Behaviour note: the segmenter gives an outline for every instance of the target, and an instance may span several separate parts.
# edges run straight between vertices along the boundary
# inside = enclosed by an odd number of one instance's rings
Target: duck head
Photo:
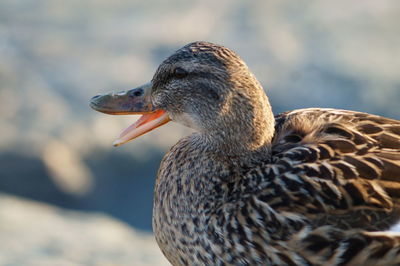
[[[114,143],[115,146],[123,144],[143,134],[172,120],[194,129],[207,139],[222,149],[229,146],[231,150],[237,147],[253,150],[272,141],[274,118],[268,100],[260,84],[242,60],[232,51],[225,47],[205,42],[194,42],[183,47],[161,63],[150,83],[134,89],[123,92],[106,94],[93,97],[91,101],[91,107],[98,111],[109,114],[143,114],[140,119],[124,131]]]

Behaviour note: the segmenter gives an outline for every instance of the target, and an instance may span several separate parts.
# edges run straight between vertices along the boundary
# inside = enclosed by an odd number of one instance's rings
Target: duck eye
[[[183,78],[187,76],[188,74],[188,72],[182,68],[178,67],[176,69],[175,67],[174,74],[175,77],[181,79],[179,78]]]

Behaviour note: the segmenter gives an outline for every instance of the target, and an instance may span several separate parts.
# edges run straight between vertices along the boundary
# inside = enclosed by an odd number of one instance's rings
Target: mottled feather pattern
[[[399,218],[398,203],[400,196],[400,184],[393,181],[399,179],[400,167],[400,150],[395,144],[400,141],[399,122],[394,120],[356,112],[328,109],[304,109],[277,116],[276,128],[277,132],[273,141],[274,163],[280,163],[284,162],[288,164],[289,173],[285,173],[280,179],[284,179],[289,174],[295,174],[303,183],[307,183],[312,186],[311,190],[316,195],[311,195],[307,192],[300,195],[306,203],[313,202],[303,198],[308,195],[313,198],[315,203],[307,206],[300,202],[298,208],[318,224],[328,222],[343,228],[354,228],[359,227],[370,230],[386,230]],[[326,213],[328,217],[317,220],[311,217],[321,217],[320,213]],[[334,219],[329,216],[330,212],[336,215]],[[364,217],[365,221],[361,221],[360,217]],[[292,205],[297,201],[291,200]],[[389,138],[393,143],[388,143]]]
[[[215,163],[221,159],[209,160],[214,156],[198,149],[202,146],[191,139],[182,140],[170,151],[161,167],[156,192],[161,194],[155,199],[154,222],[155,228],[167,232],[177,240],[172,244],[168,236],[160,236],[159,243],[165,243],[164,251],[170,249],[171,254],[165,254],[170,258],[182,251],[181,261],[175,261],[176,265],[197,263],[203,265],[211,261],[217,264],[248,265],[258,264],[295,265],[317,265],[325,260],[339,265],[356,265],[364,255],[351,254],[344,251],[349,243],[361,241],[365,248],[378,251],[385,245],[356,229],[374,231],[387,229],[399,219],[398,200],[398,184],[391,182],[394,178],[393,173],[399,170],[387,171],[386,166],[389,161],[389,170],[400,165],[395,155],[399,150],[387,148],[380,143],[382,133],[399,138],[394,120],[374,118],[371,123],[366,114],[343,111],[324,109],[306,109],[276,116],[276,132],[271,147],[272,156],[256,167],[241,166],[242,172],[229,168],[230,163]],[[331,229],[340,236],[335,238],[324,236],[324,245],[311,235],[328,234]],[[198,177],[185,176],[186,169],[196,172],[196,166],[204,176]],[[177,203],[169,209],[172,213],[164,213],[166,208],[160,208],[160,197],[165,204]],[[299,237],[305,229],[312,232],[306,237]],[[184,227],[182,235],[177,235],[176,227]],[[170,171],[176,173],[177,180],[171,181]],[[297,253],[294,247],[287,248],[288,244],[302,247]],[[355,233],[346,236],[348,228]],[[169,176],[169,180],[162,180],[162,176]],[[219,177],[213,177],[213,173],[219,173]],[[172,156],[175,160],[168,160],[168,156]],[[325,250],[315,250],[323,246]],[[202,197],[195,192],[201,191]],[[310,249],[303,249],[306,244]],[[212,254],[208,259],[205,254]],[[399,241],[395,238],[389,241]]]
[[[400,168],[400,150],[398,146],[400,139],[399,122],[394,120],[358,112],[328,109],[304,109],[277,115],[276,134],[272,145],[273,165],[287,165],[279,175],[274,177],[283,186],[277,196],[280,200],[272,199],[268,202],[275,210],[287,211],[294,210],[308,218],[307,224],[315,226],[328,225],[343,229],[361,229],[371,231],[388,229],[399,220],[399,208],[400,184],[394,180],[399,180]],[[339,265],[395,265],[399,263],[399,238],[383,235],[379,238],[370,237],[375,235],[355,233],[343,242],[349,247],[343,247],[347,251],[334,260],[341,261]],[[324,244],[311,237],[315,233],[307,235],[307,240],[318,248],[325,247],[332,249],[330,242],[331,237],[324,237]],[[287,201],[282,200],[282,190],[287,196]],[[327,258],[318,263],[332,261]],[[335,241],[346,237],[342,236]],[[305,256],[311,258],[312,254]]]
[[[225,47],[203,42],[197,42],[185,46],[163,62],[153,79],[155,97],[161,108],[165,108],[177,121],[188,125],[179,118],[190,117],[196,133],[181,140],[167,153],[161,164],[156,183],[153,213],[153,223],[156,239],[163,253],[173,265],[400,265],[400,235],[378,232],[392,227],[400,219],[400,121],[364,113],[343,110],[314,108],[297,110],[277,115],[274,120],[268,100],[260,84],[237,55]],[[185,80],[172,79],[170,75],[175,66],[186,68],[190,73]],[[208,89],[214,90],[218,97],[209,97]]]

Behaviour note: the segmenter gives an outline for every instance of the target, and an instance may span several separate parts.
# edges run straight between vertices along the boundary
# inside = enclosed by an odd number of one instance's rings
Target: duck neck
[[[274,126],[275,120],[268,100],[262,88],[260,88],[261,91],[256,95],[250,98],[251,102],[246,106],[242,101],[240,108],[233,106],[233,115],[226,118],[223,125],[229,125],[219,129],[202,133],[207,145],[217,153],[228,157],[241,159],[256,157],[262,155],[265,159],[265,154],[269,151],[271,142],[274,134]]]

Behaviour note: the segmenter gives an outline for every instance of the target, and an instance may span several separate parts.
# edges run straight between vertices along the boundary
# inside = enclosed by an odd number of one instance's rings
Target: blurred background
[[[88,105],[89,99],[96,94],[133,88],[150,80],[159,63],[170,54],[187,43],[198,40],[210,41],[232,48],[244,59],[263,85],[269,96],[275,113],[302,107],[328,107],[357,110],[400,119],[400,2],[395,0],[331,1],[286,0],[274,1],[207,0],[201,1],[172,0],[168,1],[99,0],[95,1],[23,0],[1,0],[0,5],[0,265],[161,265],[166,264],[151,234],[151,217],[154,180],[162,156],[178,139],[191,132],[184,127],[171,123],[119,148],[113,148],[111,143],[119,133],[137,118],[130,116],[109,116],[92,111]]]

